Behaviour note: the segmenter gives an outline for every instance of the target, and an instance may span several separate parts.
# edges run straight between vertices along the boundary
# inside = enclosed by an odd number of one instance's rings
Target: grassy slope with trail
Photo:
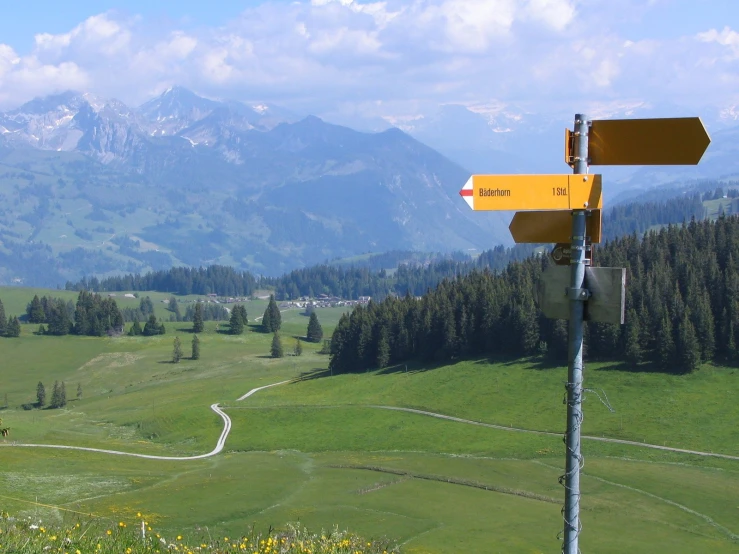
[[[128,459],[89,453],[3,448],[2,509],[57,521],[89,512],[116,521],[141,511],[161,529],[196,534],[206,526],[214,534],[236,535],[252,524],[260,529],[299,520],[313,528],[340,526],[370,537],[387,534],[405,543],[404,552],[448,552],[471,551],[540,552],[556,550],[562,489],[556,482],[563,462],[561,438],[508,432],[369,407],[376,405],[408,406],[504,425],[560,431],[564,421],[563,393],[564,368],[541,367],[536,361],[503,362],[467,361],[427,371],[415,367],[377,374],[319,377],[328,359],[316,353],[319,345],[305,345],[304,356],[267,359],[271,336],[252,332],[238,338],[216,332],[212,322],[201,336],[202,360],[170,364],[172,341],[177,333],[189,355],[187,324],[167,323],[167,335],[149,338],[36,337],[26,325],[21,339],[0,339],[5,362],[0,367],[1,394],[8,393],[10,408],[1,412],[14,440],[82,445],[158,454],[197,454],[211,450],[223,424],[207,407],[214,402],[224,403],[234,425],[223,455],[187,463]],[[739,532],[739,462],[651,451],[634,447],[585,442],[582,549],[600,552],[737,552],[739,544],[729,536]],[[690,448],[737,453],[738,436],[730,421],[737,421],[735,369],[709,367],[686,377],[632,373],[588,363],[585,384],[604,388],[617,411],[613,415],[591,395],[585,407],[584,432]],[[33,399],[37,381],[51,382],[65,379],[70,398],[81,382],[84,398],[72,401],[65,410],[23,411],[16,407]],[[282,313],[285,352],[292,350],[292,335],[304,335],[308,318],[294,311]],[[234,400],[249,389],[302,374],[316,378],[264,390],[240,403]],[[318,313],[327,335],[338,319],[340,311],[323,310]],[[248,303],[250,320],[264,312],[262,305]],[[32,503],[60,506],[52,510]]]

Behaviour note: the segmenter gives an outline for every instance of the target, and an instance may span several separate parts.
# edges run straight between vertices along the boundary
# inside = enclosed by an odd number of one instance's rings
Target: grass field
[[[220,401],[234,424],[223,454],[195,461],[146,460],[87,452],[3,447],[0,474],[0,508],[49,521],[70,521],[90,513],[104,521],[133,523],[139,511],[160,531],[188,536],[231,536],[297,521],[316,529],[340,526],[371,538],[386,535],[403,544],[403,552],[558,552],[563,491],[556,481],[562,472],[564,448],[560,437],[493,429],[380,408],[384,405],[415,408],[506,426],[562,432],[565,368],[542,366],[537,360],[507,361],[472,360],[434,369],[411,365],[358,375],[329,376],[326,356],[317,353],[319,345],[304,344],[304,355],[276,360],[267,357],[272,336],[254,331],[235,337],[217,332],[212,321],[201,336],[201,360],[170,364],[173,338],[179,335],[189,356],[190,324],[168,323],[165,336],[104,338],[34,336],[35,326],[24,326],[20,339],[0,339],[0,402],[7,393],[9,406],[0,415],[12,431],[8,441],[85,446],[151,454],[188,455],[211,451],[224,423],[208,406]],[[739,552],[739,462],[584,440],[581,549],[585,552]],[[616,412],[612,413],[590,393],[585,404],[584,433],[691,449],[739,455],[737,369],[706,366],[690,376],[632,373],[612,366],[587,364],[586,386],[604,389]],[[37,381],[65,380],[70,398],[80,383],[84,394],[62,410],[21,410],[20,405],[34,400]],[[305,335],[308,318],[296,311],[285,311],[282,334],[286,351],[292,351],[293,336]],[[301,377],[301,381],[264,390],[242,402],[234,400],[253,387]],[[317,314],[328,335],[342,310],[320,310]],[[0,288],[0,297],[7,306],[31,300]],[[265,301],[247,302],[250,321],[263,313]]]

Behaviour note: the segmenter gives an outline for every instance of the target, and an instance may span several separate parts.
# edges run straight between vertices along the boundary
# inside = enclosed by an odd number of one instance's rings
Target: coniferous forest
[[[586,355],[588,360],[617,360],[639,370],[658,370],[673,373],[689,372],[705,361],[737,363],[739,335],[739,217],[722,217],[717,221],[704,221],[666,227],[640,237],[635,233],[609,242],[596,250],[596,266],[627,268],[626,325],[591,323],[586,324]],[[543,353],[554,361],[567,361],[567,321],[546,319],[535,305],[535,285],[550,262],[548,256],[532,256],[498,271],[482,270],[441,282],[437,288],[418,299],[408,294],[358,307],[342,317],[332,337],[330,367],[334,373],[357,372],[412,360],[445,362],[461,357],[487,355],[517,357]]]

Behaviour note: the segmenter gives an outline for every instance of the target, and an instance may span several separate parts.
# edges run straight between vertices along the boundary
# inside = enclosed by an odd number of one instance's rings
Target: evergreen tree
[[[671,370],[676,360],[676,350],[673,335],[673,328],[666,312],[660,322],[660,326],[657,332],[658,348],[658,356],[657,361],[661,368],[665,370]]]
[[[65,407],[67,403],[66,390],[65,382],[63,381],[62,380],[60,387],[59,396],[59,400],[60,402],[59,407]]]
[[[182,349],[181,342],[179,337],[175,337],[173,344],[173,348],[172,361],[174,363],[179,363],[182,357]]]
[[[7,323],[6,332],[6,336],[15,338],[20,336],[21,332],[21,327],[19,319],[15,316],[10,316]]]
[[[37,334],[42,336],[46,334],[47,334],[47,330],[43,324],[40,324],[37,331]]]
[[[132,325],[128,333],[129,336],[137,336],[142,335],[143,331],[139,322],[137,318]]]
[[[230,329],[230,333],[234,335],[241,335],[244,331],[244,325],[243,318],[238,306],[237,306],[232,309],[231,316],[229,321]]]
[[[152,336],[162,334],[160,325],[158,323],[155,315],[151,314],[148,319],[144,327],[142,335],[147,336]]]
[[[202,304],[199,300],[195,305],[194,310],[193,319],[192,317],[193,325],[193,333],[203,333],[204,328]]]
[[[381,369],[387,367],[390,359],[390,348],[387,327],[383,326],[380,331],[380,334],[377,346],[376,363],[377,367]]]
[[[678,349],[680,366],[684,372],[692,372],[699,366],[701,358],[701,351],[695,329],[686,311],[679,326],[678,333]]]
[[[3,304],[1,300],[0,301],[0,336],[1,336],[5,335],[7,328],[7,321]]]
[[[36,394],[37,404],[39,408],[43,408],[46,404],[46,392],[43,384],[40,380],[37,385],[37,389]]]
[[[624,354],[627,361],[634,369],[642,360],[643,355],[640,343],[640,328],[639,319],[634,309],[629,309],[627,314],[625,323],[626,327],[625,332],[625,349]]]
[[[78,383],[76,395],[77,400],[81,400],[83,395],[83,391],[80,383]]]
[[[310,317],[307,329],[307,341],[317,343],[321,341],[323,337],[323,331],[319,321],[314,310],[310,315]]]
[[[54,409],[61,407],[61,389],[58,381],[55,381],[53,386],[50,407]]]
[[[284,356],[283,348],[279,332],[274,332],[271,347],[271,356],[274,358],[280,358]]]
[[[300,338],[296,339],[296,343],[294,348],[294,352],[293,352],[295,356],[301,356],[303,351],[302,342],[301,344]]]
[[[27,309],[28,321],[30,323],[43,323],[45,320],[45,316],[43,308],[40,300],[38,295],[34,295],[32,300]]]
[[[200,359],[200,341],[197,335],[194,335],[192,342],[192,354],[191,358],[192,360],[196,360]]]
[[[72,322],[69,313],[67,304],[61,299],[51,300],[47,303],[45,312],[48,325],[47,330],[48,335],[61,336],[68,334],[72,326]]]
[[[168,310],[172,312],[175,317],[175,321],[181,321],[182,317],[180,311],[178,302],[175,296],[170,296],[167,307]]]
[[[270,297],[269,302],[263,317],[263,327],[266,332],[275,332],[280,330],[281,326],[281,316],[279,308],[275,300],[274,293]]]

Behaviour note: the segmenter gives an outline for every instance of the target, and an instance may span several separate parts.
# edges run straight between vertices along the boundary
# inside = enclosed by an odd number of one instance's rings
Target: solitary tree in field
[[[194,309],[193,320],[193,333],[199,333],[203,332],[204,326],[202,309],[202,305],[199,300],[195,305]]]
[[[181,342],[179,337],[175,337],[173,345],[173,349],[172,360],[173,363],[179,363],[182,357],[182,349]]]
[[[296,343],[294,349],[294,356],[298,356],[302,355],[303,350],[301,340],[297,338]]]
[[[36,393],[37,403],[39,408],[43,408],[46,404],[46,392],[43,384],[40,380],[37,385],[37,389]]]
[[[323,331],[316,314],[315,311],[311,313],[308,325],[307,332],[307,337],[308,341],[312,342],[317,343],[321,341],[323,337]]]
[[[200,341],[197,335],[194,335],[192,342],[192,354],[191,358],[194,360],[198,360],[200,357]]]
[[[277,332],[281,327],[281,316],[279,308],[275,300],[274,295],[270,295],[269,303],[264,313],[262,321],[262,326],[266,332]]]
[[[242,316],[240,311],[237,306],[232,309],[230,320],[229,322],[230,328],[230,333],[236,335],[241,335],[244,331],[244,324]]]
[[[271,347],[271,356],[274,358],[280,358],[284,356],[283,348],[279,333],[275,332],[273,336]]]

